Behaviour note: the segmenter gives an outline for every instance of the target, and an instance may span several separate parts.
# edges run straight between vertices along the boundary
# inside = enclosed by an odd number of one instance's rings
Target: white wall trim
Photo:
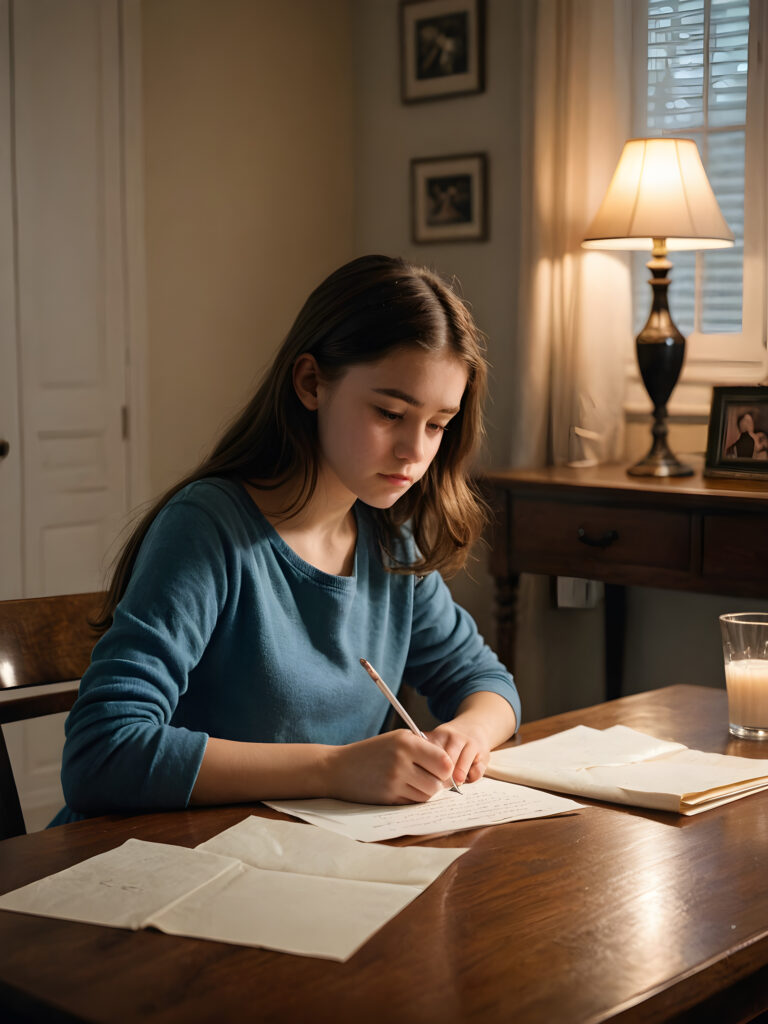
[[[710,410],[713,385],[741,386],[765,382],[768,368],[765,364],[756,364],[750,361],[722,361],[715,365],[691,360],[690,364],[686,363],[684,374],[678,382],[668,404],[668,417],[670,421],[700,417],[706,422]],[[638,372],[636,364],[627,363],[626,386],[623,407],[626,418],[651,415],[652,405]]]
[[[149,454],[148,353],[144,203],[142,54],[141,35],[141,0],[120,0],[121,69],[122,95],[122,126],[124,193],[124,222],[127,320],[126,349],[127,366],[126,403],[129,413],[128,473],[127,487],[129,508],[133,508],[151,498]]]

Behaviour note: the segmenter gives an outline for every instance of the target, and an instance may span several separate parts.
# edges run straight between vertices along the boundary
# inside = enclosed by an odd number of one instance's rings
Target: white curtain
[[[580,241],[604,194],[631,124],[631,0],[532,0],[527,8],[531,63],[527,76],[531,93],[525,106],[531,119],[524,142],[525,161],[521,207],[525,214],[518,330],[516,340],[518,393],[511,435],[511,463],[518,465],[561,464],[592,453],[601,461],[617,460],[622,455],[625,360],[632,357],[629,265],[626,256],[581,250]],[[572,430],[577,426],[599,436],[583,450]]]
[[[525,214],[518,326],[515,340],[516,394],[511,412],[510,461],[517,466],[561,464],[593,456],[600,461],[618,460],[622,456],[625,362],[633,356],[629,267],[626,256],[581,250],[580,242],[605,192],[625,139],[631,134],[631,0],[528,0],[525,11],[529,62],[525,77],[531,92],[523,104],[530,118],[524,143],[525,162],[521,208]],[[526,720],[603,699],[602,653],[603,647],[602,615],[590,611],[554,612],[547,579],[523,576],[518,599],[516,674]],[[579,442],[576,426],[596,436],[596,440]]]

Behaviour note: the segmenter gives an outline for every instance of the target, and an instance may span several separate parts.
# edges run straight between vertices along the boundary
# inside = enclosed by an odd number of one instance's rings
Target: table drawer
[[[690,569],[691,544],[690,537],[691,526],[689,513],[681,511],[646,510],[537,499],[516,498],[512,504],[510,540],[513,558],[529,556],[539,562],[561,560],[575,571],[576,566],[587,575],[590,565],[644,565],[682,571]]]
[[[703,517],[703,540],[702,569],[705,576],[735,578],[740,580],[765,581],[768,598],[768,515],[726,515],[708,514]]]

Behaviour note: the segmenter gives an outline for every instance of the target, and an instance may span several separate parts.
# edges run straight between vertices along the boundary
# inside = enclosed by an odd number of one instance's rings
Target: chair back
[[[79,681],[90,661],[91,650],[99,636],[88,623],[99,614],[105,595],[103,591],[38,598],[0,601],[0,725],[69,710],[76,698]],[[0,839],[25,833],[25,828],[18,793],[4,737],[0,727]],[[35,688],[59,683],[72,683],[69,687],[37,692]]]

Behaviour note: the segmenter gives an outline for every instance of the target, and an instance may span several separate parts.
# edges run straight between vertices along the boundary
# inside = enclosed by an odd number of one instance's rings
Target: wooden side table
[[[514,670],[517,597],[521,572],[592,579],[606,583],[606,698],[621,694],[625,615],[625,586],[637,585],[743,597],[768,597],[768,485],[762,481],[703,478],[699,459],[694,477],[671,479],[628,477],[625,465],[606,465],[589,468],[549,467],[540,469],[487,472],[482,481],[496,514],[491,531],[490,571],[495,581],[498,654]]]

